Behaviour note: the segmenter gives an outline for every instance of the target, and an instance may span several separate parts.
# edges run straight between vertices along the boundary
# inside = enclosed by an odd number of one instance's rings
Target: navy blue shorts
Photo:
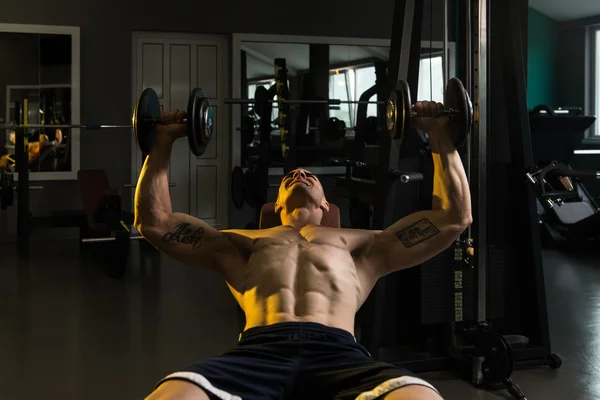
[[[224,354],[187,367],[163,379],[156,387],[168,380],[179,379],[196,384],[206,392],[211,400],[299,399],[324,400],[371,400],[381,398],[392,390],[409,385],[417,385],[434,388],[408,371],[389,364],[373,360],[367,350],[355,340],[354,336],[347,331],[315,323],[287,322],[263,327],[251,328],[242,333],[236,347]]]

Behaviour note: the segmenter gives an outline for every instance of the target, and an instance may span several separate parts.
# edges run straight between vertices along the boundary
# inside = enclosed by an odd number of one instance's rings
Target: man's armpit
[[[412,247],[436,235],[440,232],[428,219],[424,218],[401,230],[395,233],[396,236],[403,244],[406,248]]]

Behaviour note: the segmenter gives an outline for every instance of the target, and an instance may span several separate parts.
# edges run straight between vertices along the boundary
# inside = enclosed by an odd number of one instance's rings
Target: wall
[[[557,49],[558,55],[558,78],[555,82],[557,83],[559,99],[560,104],[564,106],[570,106],[585,107],[585,73],[586,47],[585,49],[586,35],[585,28],[580,26],[574,26],[562,23],[559,27],[559,36]]]
[[[534,9],[529,8],[528,17],[528,72],[527,93],[528,107],[531,109],[538,105],[543,104],[553,107],[559,106],[557,85],[558,79],[558,57],[557,46],[559,30],[559,23]]]
[[[568,106],[577,106],[585,109],[586,92],[587,88],[586,83],[586,27],[600,23],[600,16],[596,16],[562,23],[559,24],[558,53],[558,75],[557,79],[558,97],[561,105]],[[571,164],[573,168],[589,170],[600,170],[600,154],[584,154],[582,155],[574,155]],[[593,197],[600,198],[600,184],[597,180],[584,182]],[[588,150],[600,150],[600,142],[586,142],[580,148]],[[597,119],[596,124],[600,123]]]

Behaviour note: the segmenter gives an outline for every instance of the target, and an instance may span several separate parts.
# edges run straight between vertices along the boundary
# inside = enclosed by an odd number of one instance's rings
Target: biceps
[[[214,255],[219,245],[226,240],[220,232],[205,222],[184,214],[175,213],[159,218],[160,223],[146,229],[141,228],[140,233],[155,247],[162,252],[178,260],[187,264],[215,268],[216,258]]]
[[[456,222],[440,211],[423,211],[407,217],[399,221],[384,231],[376,239],[379,256],[378,258],[384,273],[388,273],[420,264],[448,248],[458,238],[465,228],[462,224]]]

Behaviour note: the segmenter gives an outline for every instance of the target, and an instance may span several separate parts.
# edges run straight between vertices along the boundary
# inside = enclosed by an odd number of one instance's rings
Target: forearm
[[[461,158],[447,135],[442,133],[430,135],[430,144],[434,166],[433,194],[432,209],[444,211],[459,221],[467,223],[471,222],[471,200],[470,196],[469,185]]]
[[[135,197],[135,225],[138,230],[143,226],[150,227],[159,225],[172,213],[172,209],[168,183],[168,172],[171,150],[171,146],[154,146],[146,159],[141,171],[136,190]]]

